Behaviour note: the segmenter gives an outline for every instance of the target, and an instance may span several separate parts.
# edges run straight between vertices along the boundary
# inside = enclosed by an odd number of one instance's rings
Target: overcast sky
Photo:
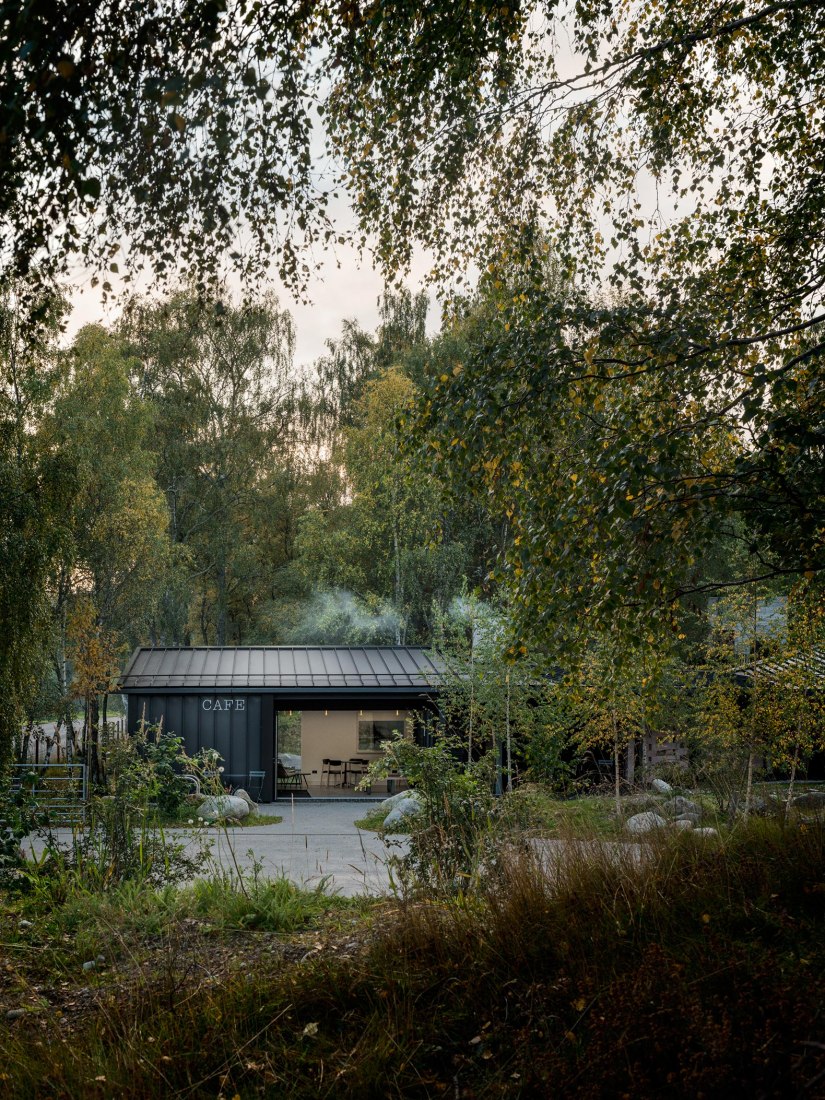
[[[371,266],[369,253],[360,258],[355,247],[337,246],[335,254],[320,252],[322,263],[308,285],[309,303],[297,303],[275,276],[270,286],[278,296],[282,306],[289,309],[295,322],[296,336],[295,362],[298,366],[313,363],[326,350],[326,341],[339,333],[343,319],[356,319],[366,331],[373,331],[378,323],[378,299],[384,287],[382,276]],[[99,289],[91,289],[89,274],[78,265],[70,281],[69,299],[72,308],[65,339],[70,340],[83,325],[92,323],[113,324],[119,315],[120,307],[116,299],[104,307]],[[407,284],[413,291],[421,289],[429,266],[426,253],[414,253],[411,272]],[[330,214],[342,229],[351,231],[356,221],[347,202],[342,198],[330,203]],[[440,310],[431,294],[431,305],[428,317],[428,331],[435,332],[440,325]],[[134,284],[140,294],[151,293],[151,281],[145,279]],[[109,276],[116,292],[119,290],[117,276]]]

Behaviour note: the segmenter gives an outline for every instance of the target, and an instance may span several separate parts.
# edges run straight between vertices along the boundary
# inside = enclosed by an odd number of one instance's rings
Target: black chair
[[[331,758],[324,761],[322,765],[322,776],[325,769],[326,779],[326,785],[329,786],[333,777],[339,777],[339,781],[331,784],[335,786],[341,786],[344,780],[344,768],[343,761]]]
[[[347,781],[348,785],[355,786],[366,773],[369,765],[368,760],[361,758],[350,758],[346,765]]]
[[[291,789],[308,790],[308,785],[307,781],[308,773],[303,773],[293,769],[286,769],[279,760],[277,763],[277,786],[279,790],[284,789]]]

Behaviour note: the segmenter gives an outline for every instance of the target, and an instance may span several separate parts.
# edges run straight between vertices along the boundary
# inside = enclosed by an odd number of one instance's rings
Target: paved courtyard
[[[329,890],[345,896],[388,893],[393,888],[387,865],[388,856],[402,851],[403,838],[392,837],[393,845],[389,848],[373,833],[360,830],[353,823],[367,812],[369,805],[361,803],[296,799],[293,804],[286,802],[260,806],[260,813],[282,816],[282,822],[267,826],[218,830],[211,827],[205,834],[216,862],[228,870],[234,869],[233,855],[241,869],[250,870],[256,862],[261,865],[261,875],[272,878],[284,875],[294,882],[312,886],[325,881]],[[193,848],[204,840],[201,836],[193,837],[192,830],[174,830],[173,836],[189,840]],[[58,830],[58,836],[69,838],[68,830]],[[43,846],[33,841],[31,847],[36,851]]]

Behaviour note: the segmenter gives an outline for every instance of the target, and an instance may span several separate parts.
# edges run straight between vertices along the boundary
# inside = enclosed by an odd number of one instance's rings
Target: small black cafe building
[[[339,793],[347,773],[330,768],[328,760],[369,762],[382,754],[381,744],[396,730],[412,727],[418,740],[427,741],[444,668],[438,655],[417,647],[396,646],[252,647],[138,648],[132,656],[118,686],[128,701],[128,731],[136,732],[141,722],[162,723],[164,730],[182,737],[189,755],[207,747],[217,750],[224,762],[224,782],[236,787],[249,785],[254,774],[262,801],[272,801],[278,796],[278,776],[287,771],[305,776],[304,786],[317,797]]]

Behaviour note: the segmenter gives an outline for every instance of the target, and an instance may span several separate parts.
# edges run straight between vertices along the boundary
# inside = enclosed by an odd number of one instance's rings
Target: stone
[[[95,959],[85,961],[82,965],[82,969],[85,973],[93,970],[97,967],[97,963]]]
[[[248,816],[250,812],[250,807],[244,799],[230,795],[222,795],[207,797],[196,812],[198,816],[208,821],[216,821],[222,819],[242,819]]]
[[[793,798],[793,806],[806,809],[825,809],[825,792],[817,791],[806,791]]]
[[[659,815],[651,811],[647,811],[635,815],[626,820],[625,827],[627,831],[636,834],[646,833],[661,828],[667,824],[666,819]]]
[[[21,919],[18,923],[18,929],[21,931],[25,931],[33,927],[33,922],[25,919]]]
[[[393,809],[403,816],[409,816],[417,814],[421,812],[421,807],[418,799],[409,797],[399,800]]]
[[[384,828],[401,823],[405,821],[406,815],[400,812],[397,808],[390,809],[390,811],[384,821]]]
[[[697,825],[700,820],[700,815],[693,813],[684,813],[675,818],[675,823],[684,821],[688,822],[693,826]]]
[[[417,790],[407,790],[395,794],[382,801],[380,805],[389,809],[396,807],[400,802],[411,799],[420,803],[421,797]]]
[[[251,798],[247,792],[243,789],[236,789],[233,793],[233,797],[240,798],[246,802],[252,814],[257,811],[257,805]]]
[[[714,837],[719,835],[717,829],[710,827],[703,827],[701,828],[693,828],[693,834],[695,835],[707,837]]]
[[[20,1019],[26,1014],[24,1009],[13,1009],[6,1011],[6,1018],[10,1020]]]
[[[701,807],[695,802],[681,796],[675,796],[671,801],[670,806],[675,816],[680,816],[688,813],[701,816]]]
[[[656,778],[651,783],[651,787],[656,793],[663,794],[668,794],[672,793],[673,789],[671,785],[662,779]]]
[[[693,830],[693,823],[688,817],[681,817],[676,819],[672,823],[672,827],[677,831]]]

